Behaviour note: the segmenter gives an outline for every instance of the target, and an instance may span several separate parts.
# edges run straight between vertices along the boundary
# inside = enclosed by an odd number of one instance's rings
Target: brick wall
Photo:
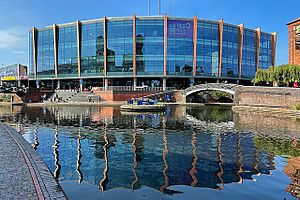
[[[102,99],[106,101],[114,101],[113,95],[113,91],[98,91],[94,92],[96,95],[100,97],[100,99]]]
[[[300,104],[300,89],[296,88],[290,88],[268,87],[241,87],[239,91],[236,92],[235,97],[235,103],[236,105],[245,106],[256,106],[277,107],[289,107],[295,104]]]
[[[296,50],[295,45],[295,37],[294,26],[296,25],[300,25],[300,20],[296,22],[288,25],[289,39],[289,64],[295,64],[300,65],[300,50]]]
[[[129,91],[96,91],[98,92],[93,92],[97,95],[102,99],[106,100],[107,101],[127,101],[133,98],[137,98],[153,94],[156,92],[151,92],[133,91],[127,92]]]

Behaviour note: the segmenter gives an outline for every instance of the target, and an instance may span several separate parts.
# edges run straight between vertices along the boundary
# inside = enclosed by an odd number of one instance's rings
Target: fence
[[[107,89],[109,91],[141,91],[161,92],[163,91],[163,87],[152,87],[138,86],[135,88],[132,86],[108,86]],[[105,88],[103,87],[94,87],[93,86],[92,91],[105,91]],[[172,87],[168,87],[170,88],[166,88],[166,90],[171,90],[176,89]]]

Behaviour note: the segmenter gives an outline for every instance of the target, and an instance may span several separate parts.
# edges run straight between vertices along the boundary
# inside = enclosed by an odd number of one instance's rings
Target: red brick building
[[[288,25],[289,37],[289,64],[295,64],[300,65],[300,17],[296,19],[287,24]]]

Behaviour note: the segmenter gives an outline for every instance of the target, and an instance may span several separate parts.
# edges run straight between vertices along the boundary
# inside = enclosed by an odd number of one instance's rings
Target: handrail
[[[164,91],[163,88],[164,87],[152,87],[138,86],[134,88],[133,86],[108,86],[107,89],[107,91],[155,91],[160,92]],[[95,92],[98,91],[105,91],[105,87],[93,87],[91,91]],[[176,88],[166,88],[166,90],[171,90]]]

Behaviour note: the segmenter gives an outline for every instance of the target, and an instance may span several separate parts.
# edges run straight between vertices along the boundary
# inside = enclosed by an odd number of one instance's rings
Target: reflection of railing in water
[[[105,167],[103,173],[103,178],[100,182],[99,187],[101,188],[102,192],[106,190],[106,184],[108,181],[108,177],[107,175],[109,167],[108,166],[107,148],[108,143],[109,145],[107,134],[105,129],[104,137],[105,143],[103,147],[104,153]]]
[[[164,185],[160,187],[160,191],[163,192],[169,185],[169,179],[166,172],[168,171],[168,164],[166,158],[166,157],[168,153],[168,144],[166,132],[166,127],[165,129],[166,123],[165,118],[163,118],[163,143],[164,147],[163,152],[163,157],[164,165],[165,167],[163,171],[164,179],[165,184]]]
[[[223,163],[222,157],[222,153],[221,149],[222,143],[221,135],[219,132],[218,136],[217,147],[218,161],[219,171],[216,175],[221,183],[221,187],[218,187],[218,190],[222,190],[224,186],[224,182],[222,178],[222,176],[224,172],[222,165]]]
[[[80,128],[78,132],[77,147],[77,161],[76,170],[78,174],[78,183],[81,183],[83,178],[82,173],[80,168],[81,164],[81,156],[82,158],[81,151],[81,140],[80,142],[81,137],[81,133]]]
[[[35,127],[34,131],[33,135],[34,133],[34,144],[33,142],[32,147],[36,150],[39,144],[38,139],[38,134],[37,127]]]
[[[193,132],[191,144],[192,144],[193,159],[192,163],[192,167],[190,171],[189,172],[189,173],[191,176],[193,180],[193,182],[191,184],[192,187],[195,187],[197,185],[198,181],[198,180],[195,175],[197,172],[196,168],[196,164],[198,159],[196,152],[196,143],[197,139],[196,134],[197,133]]]
[[[61,169],[61,165],[59,163],[59,153],[58,149],[59,145],[58,134],[58,129],[56,126],[55,133],[55,142],[53,146],[52,145],[53,149],[54,158],[55,162],[54,163],[56,167],[53,174],[54,174],[54,178],[57,179],[59,178],[60,171]]]
[[[240,179],[238,183],[241,183],[239,184],[243,183],[243,179],[240,174],[243,173],[242,155],[241,139],[241,137],[240,133],[237,133],[238,136],[237,141],[237,154],[238,158],[237,162],[238,168],[237,174],[239,178]]]

